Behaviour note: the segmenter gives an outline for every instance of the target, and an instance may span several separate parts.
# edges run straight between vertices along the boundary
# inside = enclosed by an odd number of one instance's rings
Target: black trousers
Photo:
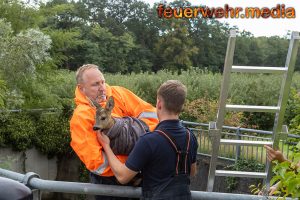
[[[90,173],[90,179],[91,183],[97,184],[114,185],[121,185],[113,175],[113,177],[109,177],[99,176],[92,173]],[[139,198],[138,199],[134,198],[122,197],[102,196],[99,195],[94,197],[96,198],[94,199],[99,200],[138,200]],[[132,185],[129,182],[128,186]]]

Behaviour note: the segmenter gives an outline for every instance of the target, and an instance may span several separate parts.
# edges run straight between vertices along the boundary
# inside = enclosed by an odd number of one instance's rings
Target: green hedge
[[[0,128],[0,145],[3,147],[11,147],[15,150],[19,151],[23,151],[30,148],[34,146],[38,149],[43,153],[51,157],[55,155],[66,153],[71,151],[70,144],[69,121],[67,117],[61,112],[45,112],[41,113],[25,112],[19,113],[6,113],[0,117],[0,122],[2,125]]]
[[[11,113],[1,113],[0,118],[0,146],[10,146],[17,150],[24,150],[34,146],[44,153],[50,156],[71,151],[69,143],[70,142],[69,121],[74,105],[73,101],[75,85],[75,73],[63,69],[48,76],[44,76],[40,83],[43,89],[40,94],[40,89],[33,92],[26,91],[24,98],[24,107],[29,109],[34,108],[33,105],[45,105],[57,107],[60,112],[54,113],[37,113],[33,112]],[[198,109],[196,102],[202,102],[201,100],[205,99],[212,102],[216,102],[219,96],[221,80],[221,74],[200,70],[190,70],[179,74],[166,71],[161,71],[157,73],[146,73],[126,75],[118,74],[105,74],[106,82],[112,85],[118,85],[123,86],[131,90],[145,100],[155,105],[156,97],[156,90],[160,84],[169,79],[177,79],[183,82],[188,88],[187,104],[192,103],[190,109]],[[230,85],[229,98],[230,103],[242,104],[265,105],[276,105],[280,86],[280,77],[276,75],[258,75],[232,74],[232,81]],[[291,123],[291,127],[294,133],[299,134],[299,125],[300,117],[299,112],[300,99],[298,94],[300,87],[300,73],[295,73],[292,85],[293,88],[289,100],[286,115],[286,124]],[[251,114],[243,113],[242,120],[243,124],[250,127],[267,130],[272,128],[274,116],[269,114],[265,115],[258,113]],[[193,121],[199,118],[197,113],[192,115],[190,112],[186,112],[182,115],[182,119]],[[10,103],[8,108],[12,108],[15,101],[5,101]],[[217,114],[207,113],[211,118]],[[46,97],[39,95],[47,93]],[[30,98],[30,94],[36,95]],[[22,92],[18,95],[22,97]]]

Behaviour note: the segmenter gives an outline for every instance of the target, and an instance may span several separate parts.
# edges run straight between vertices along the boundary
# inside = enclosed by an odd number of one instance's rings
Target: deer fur
[[[114,100],[112,96],[110,96],[106,104],[105,108],[102,108],[96,101],[91,101],[96,108],[95,123],[93,129],[95,131],[100,130],[110,138],[110,145],[114,153],[118,155],[127,155],[130,153],[139,137],[145,134],[148,130],[148,126],[142,121],[136,118],[131,117],[115,118],[110,115],[115,105]]]

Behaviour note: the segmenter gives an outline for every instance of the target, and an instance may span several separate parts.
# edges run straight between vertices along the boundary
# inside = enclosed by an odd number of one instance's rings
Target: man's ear
[[[85,88],[80,84],[77,85],[80,91],[84,93],[85,92]]]
[[[159,109],[163,108],[162,107],[162,102],[158,97],[157,99],[156,108]]]
[[[114,107],[114,98],[111,96],[110,96],[106,104],[106,107],[105,108],[110,111],[112,111],[112,110]]]

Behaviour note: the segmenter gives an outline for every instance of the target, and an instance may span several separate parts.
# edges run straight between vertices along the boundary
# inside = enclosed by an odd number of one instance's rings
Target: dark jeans
[[[90,173],[90,179],[91,183],[97,184],[114,185],[121,185],[116,179],[115,177],[109,177],[99,176],[92,173]],[[94,199],[99,200],[137,200],[139,199],[124,197],[119,197],[105,196],[101,196],[99,195],[94,197],[96,198]],[[130,185],[132,184],[128,184],[126,185]]]

